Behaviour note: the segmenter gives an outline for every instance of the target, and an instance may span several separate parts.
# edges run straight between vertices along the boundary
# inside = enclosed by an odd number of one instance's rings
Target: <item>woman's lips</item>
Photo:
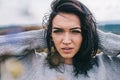
[[[73,48],[62,48],[62,51],[65,53],[70,53],[71,52]]]

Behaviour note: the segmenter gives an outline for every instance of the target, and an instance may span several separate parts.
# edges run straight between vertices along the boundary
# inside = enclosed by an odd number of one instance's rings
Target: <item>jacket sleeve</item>
[[[27,50],[31,50],[37,48],[43,49],[46,48],[46,43],[44,34],[45,30],[43,29],[39,29],[41,30],[35,30],[23,32],[15,34],[5,35],[1,35],[0,38],[0,56],[6,54],[10,53],[8,54],[11,55],[17,55],[22,54],[23,51],[27,49]]]
[[[120,54],[120,35],[115,34],[108,32],[104,32],[98,29],[97,30],[99,38],[99,47],[102,51],[104,53],[111,56],[116,56]]]
[[[45,30],[43,29],[39,30],[36,30],[24,32],[19,33],[15,34],[0,36],[0,55],[3,55],[7,53],[11,53],[13,56],[14,54],[17,55],[22,54],[20,53],[27,49],[29,50],[37,48],[43,49],[47,47],[46,42],[45,35],[44,37]],[[109,33],[104,32],[98,29],[97,30],[99,38],[99,47],[104,53],[109,55],[112,56],[118,56],[116,55],[120,54],[120,36],[115,34]]]

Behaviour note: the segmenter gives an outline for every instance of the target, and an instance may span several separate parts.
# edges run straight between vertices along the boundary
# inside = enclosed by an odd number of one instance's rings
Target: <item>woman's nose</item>
[[[67,44],[65,45],[71,44],[71,38],[69,33],[65,33],[63,37],[63,44]]]

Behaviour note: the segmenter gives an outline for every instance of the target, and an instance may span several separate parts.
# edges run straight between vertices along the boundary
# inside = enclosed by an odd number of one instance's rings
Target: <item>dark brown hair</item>
[[[94,57],[96,54],[98,47],[98,36],[96,30],[96,23],[94,18],[92,14],[88,8],[83,4],[80,2],[76,0],[54,0],[51,5],[51,13],[48,18],[47,25],[46,37],[48,49],[48,52],[47,61],[51,69],[52,68],[59,69],[60,64],[64,63],[63,62],[63,60],[61,60],[61,57],[57,51],[52,41],[51,35],[52,29],[52,21],[56,15],[60,13],[61,12],[67,13],[71,13],[77,15],[79,18],[81,22],[79,23],[81,23],[82,33],[83,41],[81,45],[81,47],[77,53],[73,58],[73,71],[76,77],[77,76],[79,75],[77,74],[82,74],[87,75],[88,69],[89,71],[92,67],[94,63]],[[52,52],[51,47],[52,45],[54,49],[54,52]]]

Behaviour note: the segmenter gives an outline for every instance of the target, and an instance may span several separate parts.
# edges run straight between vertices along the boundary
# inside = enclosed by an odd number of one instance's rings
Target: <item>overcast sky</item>
[[[120,20],[120,3],[119,5],[120,1],[120,0],[79,0],[82,1],[85,5],[89,6],[88,7],[92,12],[98,21],[106,21],[109,20],[107,21],[112,20]]]
[[[0,25],[4,25],[17,24],[41,24],[42,20],[43,17],[45,13],[49,11],[50,5],[50,4],[52,0],[0,0]],[[78,0],[81,1],[83,3],[91,10],[95,17],[97,21],[105,21],[116,20],[120,20],[120,0]]]

